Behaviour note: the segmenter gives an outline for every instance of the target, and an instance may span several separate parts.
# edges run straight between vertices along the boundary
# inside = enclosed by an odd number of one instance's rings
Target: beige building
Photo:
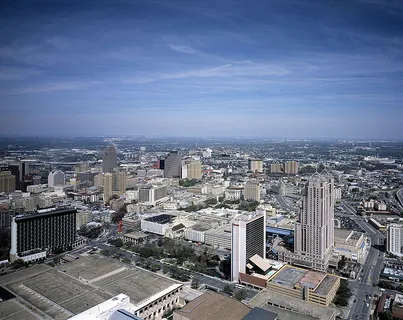
[[[104,185],[104,177],[102,173],[100,173],[94,177],[94,186],[97,187],[103,187]]]
[[[360,232],[348,230],[335,229],[334,238],[334,247],[333,252],[337,254],[347,260],[363,263],[365,260],[365,253],[367,246],[366,238],[364,234]]]
[[[248,169],[255,173],[255,172],[262,173],[263,171],[263,162],[262,160],[254,159],[249,159],[248,162]]]
[[[254,180],[249,180],[251,181],[247,181],[244,188],[244,198],[245,200],[260,201],[260,185],[258,181]]]
[[[267,289],[269,290],[285,296],[306,301],[312,303],[328,307],[333,300],[340,285],[340,278],[337,276],[315,271],[298,268],[286,265],[278,271],[273,277],[271,277],[267,283]]]
[[[193,161],[188,164],[187,165],[187,179],[196,179],[200,180],[202,177],[202,169],[201,162],[199,161]]]
[[[124,194],[126,191],[126,172],[122,171],[115,171],[113,174],[113,190],[118,192],[117,193],[120,195]]]
[[[104,196],[104,202],[108,202],[112,196],[113,194],[113,174],[111,173],[105,173],[103,177]]]
[[[284,163],[284,173],[289,174],[298,174],[298,162],[294,161],[288,161]]]
[[[4,192],[9,193],[16,191],[15,190],[16,179],[14,175],[12,175],[10,171],[0,171],[0,192]]]

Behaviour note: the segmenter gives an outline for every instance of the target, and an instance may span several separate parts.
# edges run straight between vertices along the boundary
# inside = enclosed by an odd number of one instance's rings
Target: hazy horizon
[[[0,37],[0,135],[30,135],[63,137],[72,136],[136,136],[252,138],[271,139],[402,140],[403,119],[403,2],[398,0],[349,0],[334,1],[309,0],[209,1],[160,0],[75,2],[58,0],[54,1],[7,1],[0,4],[0,26],[3,31]]]

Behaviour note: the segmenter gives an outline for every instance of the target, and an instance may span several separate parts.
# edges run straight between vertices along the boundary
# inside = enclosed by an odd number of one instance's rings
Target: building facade
[[[73,246],[76,240],[76,209],[63,209],[40,213],[20,215],[12,217],[11,228],[11,239],[10,260],[13,261],[20,258],[26,261],[30,261],[46,257],[46,253],[60,249],[65,250]]]
[[[244,198],[245,200],[260,201],[260,184],[259,182],[254,180],[249,180],[251,181],[247,181],[244,188]]]
[[[387,252],[400,257],[403,256],[403,225],[401,224],[389,224],[387,227]]]
[[[104,201],[105,203],[109,201],[111,198],[113,194],[113,174],[111,173],[105,173],[103,176],[103,181],[104,195],[103,193]]]
[[[202,177],[202,169],[201,162],[199,161],[193,161],[188,164],[187,165],[187,178],[190,179],[196,179],[200,180]]]
[[[182,176],[181,172],[182,170],[181,154],[177,151],[171,151],[167,157],[165,158],[164,165],[164,177],[167,178],[176,178],[180,179]]]
[[[248,169],[253,172],[256,173],[254,172],[262,173],[263,171],[263,162],[262,160],[254,159],[249,159],[248,162]]]
[[[16,177],[13,175],[12,175],[11,171],[0,171],[0,192],[10,193],[15,191],[16,181]]]
[[[253,217],[247,220],[242,220],[234,221],[232,225],[231,242],[231,281],[239,281],[239,273],[246,273],[246,265],[251,257],[252,257],[256,254],[262,258],[266,258],[266,214]]]
[[[104,150],[102,160],[103,158],[102,166],[103,172],[106,173],[112,173],[115,168],[117,168],[117,155],[116,150],[114,146],[107,146]]]
[[[55,171],[50,172],[48,176],[48,185],[49,187],[60,186],[64,186],[65,184],[65,175],[62,171],[58,170],[55,170]]]

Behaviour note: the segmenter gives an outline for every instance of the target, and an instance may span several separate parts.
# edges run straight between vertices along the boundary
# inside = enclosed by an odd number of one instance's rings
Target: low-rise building
[[[134,245],[137,245],[143,242],[147,239],[148,235],[140,232],[132,232],[123,235],[123,242],[126,243],[130,243]]]
[[[334,240],[335,244],[333,250],[333,252],[345,259],[356,262],[361,263],[365,262],[365,254],[367,247],[367,243],[365,235],[363,233],[355,231],[335,229],[334,236]]]

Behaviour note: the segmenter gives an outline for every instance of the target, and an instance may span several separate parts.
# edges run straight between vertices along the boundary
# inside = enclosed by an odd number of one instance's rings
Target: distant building
[[[103,152],[103,160],[102,164],[103,172],[106,173],[112,173],[115,168],[117,168],[117,157],[116,150],[114,146],[107,146]]]
[[[201,162],[199,161],[193,161],[188,164],[187,165],[187,178],[190,179],[196,179],[200,180],[202,177],[202,169]]]
[[[292,174],[293,175],[298,174],[298,162],[296,161],[288,161],[284,163],[284,173],[288,174]]]
[[[270,164],[270,173],[282,173],[284,172],[284,168],[283,164],[279,163],[273,163],[275,164]]]
[[[11,227],[11,239],[10,260],[13,261],[20,258],[26,261],[32,261],[44,259],[48,252],[53,252],[58,249],[65,250],[74,245],[76,240],[76,209],[65,209],[61,210],[47,211],[41,213],[19,215],[12,218]]]
[[[50,172],[48,176],[48,186],[51,187],[60,186],[64,186],[65,184],[65,175],[62,171],[58,170],[56,170],[51,172]]]
[[[245,200],[260,201],[260,185],[258,181],[254,180],[250,180],[246,182],[244,189],[244,198]]]
[[[403,224],[389,224],[387,227],[387,252],[397,256],[402,257],[403,255]]]
[[[111,173],[106,173],[103,175],[103,179],[104,197],[104,201],[105,203],[109,201],[111,198],[113,194],[113,174]]]
[[[255,172],[262,173],[263,171],[263,161],[261,160],[253,159],[249,159],[248,162],[248,169],[255,173]]]
[[[241,199],[242,194],[244,189],[241,187],[227,187],[229,188],[225,189],[225,198],[226,200],[230,200],[232,201]]]
[[[180,179],[182,175],[181,173],[182,165],[181,158],[181,154],[177,151],[171,151],[164,161],[164,177],[167,178],[176,178]]]
[[[144,186],[139,189],[139,198],[138,202],[147,204],[154,205],[160,201],[161,200],[167,197],[167,186]]]
[[[16,181],[16,177],[13,175],[12,175],[11,171],[0,171],[0,192],[10,193],[15,191]]]
[[[262,258],[266,258],[266,214],[256,216],[249,219],[235,221],[232,223],[231,260],[231,281],[238,281],[241,273],[246,274],[246,266],[249,261],[255,254]]]
[[[0,229],[9,228],[11,227],[11,212],[7,210],[0,209]]]
[[[113,173],[113,190],[118,192],[117,193],[120,195],[124,194],[126,191],[126,176],[127,178],[126,172],[120,171],[116,171],[114,172]]]

